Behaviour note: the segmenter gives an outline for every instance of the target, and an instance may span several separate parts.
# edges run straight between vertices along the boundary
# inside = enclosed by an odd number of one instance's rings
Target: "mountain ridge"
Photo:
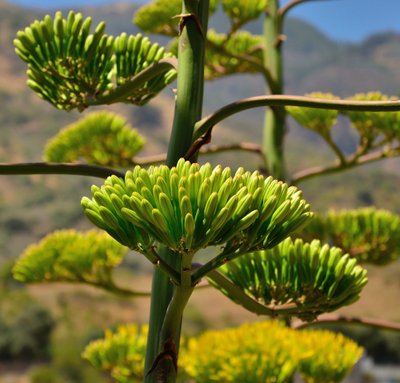
[[[396,69],[400,58],[400,34],[388,34],[373,36],[360,44],[343,44],[333,41],[312,26],[300,20],[289,19],[286,28],[285,57],[286,88],[288,93],[297,94],[318,90],[333,92],[340,96],[349,96],[357,92],[379,90],[397,96],[400,88],[400,72]],[[80,117],[77,112],[66,113],[55,109],[41,100],[25,86],[26,76],[24,63],[15,55],[12,43],[15,33],[46,13],[17,7],[0,0],[0,162],[40,161],[44,143],[61,128]],[[78,225],[82,226],[82,216],[78,202],[93,180],[84,180],[71,177],[65,184],[60,177],[33,176],[5,178],[0,183],[0,204],[2,211],[0,222],[4,234],[0,236],[0,254],[15,255],[28,243],[52,229]],[[307,197],[321,204],[319,197],[325,187],[326,199],[335,202],[337,207],[353,206],[362,203],[358,198],[361,188],[371,188],[372,197],[384,207],[392,207],[400,211],[399,202],[383,193],[383,189],[392,190],[400,188],[400,180],[394,170],[399,162],[392,162],[385,166],[385,171],[390,174],[386,181],[379,181],[379,189],[374,185],[366,171],[343,174],[344,180],[355,189],[347,192],[346,199],[340,198],[333,184],[340,185],[339,178],[329,178],[329,182],[313,182],[305,186]],[[165,151],[173,114],[173,91],[171,86],[161,96],[142,108],[120,105],[112,109],[121,113],[148,138],[144,154],[153,154]],[[262,76],[237,75],[206,83],[204,113],[212,111],[232,101],[266,93]],[[289,170],[310,166],[334,159],[314,134],[289,122],[290,128],[286,143]],[[217,127],[212,142],[223,143],[245,141],[261,142],[263,108],[240,114]],[[130,23],[136,6],[126,5],[84,8],[84,16],[92,15],[94,24],[103,19],[107,21],[107,33],[117,34],[125,29],[134,34],[138,30]],[[206,158],[211,161],[236,166],[245,162],[250,167],[259,165],[253,155],[239,153],[232,156],[225,154]],[[353,147],[358,137],[348,135],[347,123],[343,123],[335,130],[337,142],[344,148]],[[20,223],[22,228],[13,244],[6,240]],[[218,15],[211,21],[211,26],[222,26],[223,22]],[[249,25],[252,32],[261,30],[260,21]],[[378,165],[374,165],[373,169],[383,169]]]

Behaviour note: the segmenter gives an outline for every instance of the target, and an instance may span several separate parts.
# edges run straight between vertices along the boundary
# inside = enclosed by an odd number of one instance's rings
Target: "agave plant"
[[[262,321],[221,330],[209,330],[196,337],[189,337],[183,341],[180,349],[181,357],[179,364],[180,381],[187,382],[192,379],[197,383],[214,382],[235,383],[239,382],[252,383],[268,382],[266,383],[287,382],[297,370],[307,383],[340,383],[360,357],[363,351],[355,342],[339,334],[324,330],[293,330],[276,321]],[[141,382],[144,375],[144,363],[146,339],[148,327],[135,325],[121,325],[114,331],[107,330],[103,338],[93,341],[86,347],[83,356],[94,367],[109,374],[120,383]],[[326,347],[327,343],[332,347]],[[279,343],[280,347],[275,346]]]
[[[121,85],[160,59],[172,57],[156,44],[151,44],[148,39],[140,35],[127,37],[125,33],[116,39],[105,34],[105,22],[100,23],[91,35],[90,31],[92,22],[90,18],[83,19],[82,14],[71,11],[66,20],[60,11],[55,14],[54,20],[48,15],[41,21],[36,21],[23,31],[18,32],[17,37],[14,41],[17,55],[28,64],[28,85],[41,97],[60,109],[69,110],[76,108],[81,111],[89,105],[105,103],[110,103],[110,93],[115,96],[111,97],[112,101],[129,102],[142,105],[175,79],[175,70],[166,67],[162,72],[145,81],[138,87],[133,87],[128,97],[121,95]],[[116,85],[113,78],[115,71],[117,75]]]
[[[92,196],[81,199],[84,212],[93,223],[112,237],[83,238],[90,246],[78,245],[85,234],[56,235],[59,245],[49,237],[25,254],[14,270],[21,279],[80,281],[120,293],[110,274],[129,248],[143,254],[154,266],[147,345],[144,352],[141,330],[124,330],[108,336],[109,343],[95,345],[87,357],[122,381],[140,377],[145,383],[176,382],[182,318],[191,294],[202,278],[207,278],[227,296],[257,314],[295,316],[307,321],[357,300],[366,281],[366,271],[357,265],[349,246],[348,254],[315,241],[308,243],[286,239],[311,221],[312,214],[298,189],[281,180],[289,180],[294,185],[311,177],[330,173],[400,153],[396,113],[369,115],[372,124],[356,126],[363,119],[349,113],[399,111],[400,103],[379,95],[366,98],[375,101],[337,100],[331,95],[308,97],[284,96],[282,53],[284,19],[289,10],[304,1],[293,0],[280,7],[279,0],[221,1],[223,11],[230,21],[224,34],[207,33],[208,15],[216,9],[219,2],[190,0],[155,0],[137,13],[135,20],[146,31],[178,37],[177,52],[179,66],[171,53],[141,35],[112,37],[105,34],[105,25],[101,22],[91,34],[91,20],[71,11],[66,19],[58,11],[53,20],[49,15],[18,33],[15,44],[18,55],[28,64],[29,86],[58,109],[81,111],[90,106],[119,102],[142,106],[177,78],[174,117],[165,165],[146,168],[138,166],[124,174],[117,170],[84,164],[0,164],[3,174],[62,173],[108,177],[102,186],[92,186]],[[188,374],[200,382],[282,382],[290,378],[300,362],[314,353],[293,347],[302,341],[288,329],[276,324],[228,330],[221,335],[211,334],[190,342],[188,354],[193,351],[199,359],[187,358]],[[213,128],[226,118],[242,110],[267,106],[262,151],[263,166],[274,178],[251,172],[195,163],[202,147],[211,141]],[[338,157],[335,163],[289,176],[284,163],[285,106],[308,108],[290,110],[300,122],[322,136]],[[262,74],[271,95],[238,100],[203,117],[204,66],[210,78],[242,72]],[[360,145],[352,155],[343,154],[330,135],[337,113],[317,110],[328,109],[348,112],[360,136]],[[116,159],[107,141],[89,151],[82,144],[69,162],[83,157],[85,161],[124,167],[134,153],[128,150],[121,160]],[[378,237],[380,252],[386,245],[392,255],[398,248],[386,238],[395,232],[386,221],[384,231],[378,230],[375,217],[369,224],[344,224],[352,229],[342,238],[351,238],[352,230],[367,229],[369,235],[361,240]],[[336,375],[317,363],[305,365],[302,374],[308,379],[329,379],[335,383],[357,358],[358,351],[353,349],[354,358],[341,359]],[[110,136],[120,151],[127,145],[133,149],[133,135],[121,126],[117,129],[110,120],[104,132],[96,138],[108,141]],[[263,40],[238,29],[263,15],[265,19]],[[128,343],[145,355],[145,367],[126,365],[126,358],[138,361]],[[207,246],[216,252],[203,264],[199,264],[198,252]],[[62,140],[81,134],[72,129]],[[110,240],[112,253],[103,249]],[[368,248],[364,253],[373,254],[377,249]],[[357,244],[358,236],[350,239]]]
[[[133,324],[131,325],[120,325],[115,332],[107,330],[103,339],[99,339],[92,342],[86,347],[82,355],[92,366],[102,371],[107,372],[118,382],[123,383],[138,383],[142,381],[144,376],[144,363],[148,330],[148,325],[139,326]]]
[[[304,330],[297,333],[298,341],[297,346],[306,353],[312,351],[312,356],[300,359],[299,371],[303,379],[307,383],[340,383],[348,375],[355,363],[359,360],[364,350],[353,341],[339,334],[324,330]],[[329,343],[329,347],[325,346]]]
[[[81,233],[73,230],[60,230],[46,236],[39,243],[29,246],[21,255],[14,267],[13,274],[17,280],[30,283],[47,282],[66,282],[85,283],[122,294],[127,293],[123,289],[119,289],[115,284],[112,277],[113,270],[122,262],[127,253],[128,249],[117,242],[106,233],[93,230]]]
[[[73,162],[78,161],[82,158],[90,164],[121,167],[133,164],[133,158],[143,147],[145,140],[137,131],[131,127],[125,119],[113,113],[104,111],[90,114],[63,129],[54,137],[48,142],[45,148],[44,158],[50,162]]]
[[[309,205],[301,198],[301,192],[296,188],[275,180],[270,177],[266,179],[257,172],[246,172],[240,167],[233,176],[230,169],[219,166],[213,169],[209,163],[202,166],[181,159],[175,167],[159,166],[146,169],[136,166],[133,171],[126,172],[125,181],[115,176],[108,178],[102,187],[92,186],[93,199],[83,198],[82,203],[86,216],[96,225],[107,232],[122,244],[139,251],[151,258],[155,241],[163,244],[178,254],[192,258],[197,251],[205,247],[223,245],[223,254],[218,258],[218,262],[224,262],[246,251],[273,247],[289,235],[303,226],[312,216]]]
[[[400,116],[398,112],[394,113],[371,112],[363,113],[352,111],[354,112],[346,112],[346,114],[349,118],[354,128],[359,132],[361,136],[366,138],[372,142],[382,134],[384,136],[388,139],[392,140],[399,137],[400,121]],[[349,99],[358,100],[385,100],[396,99],[396,97],[392,97],[385,95],[380,92],[370,92],[368,93],[359,93],[354,95]]]
[[[336,310],[344,305],[348,305],[359,299],[362,289],[367,282],[366,270],[357,265],[356,260],[343,253],[341,249],[322,244],[317,240],[306,243],[299,239],[293,241],[289,238],[272,249],[254,252],[245,255],[221,267],[219,271],[227,280],[221,277],[217,271],[209,275],[209,280],[226,295],[237,303],[258,314],[296,316],[304,320],[312,320],[322,313]]]
[[[305,228],[302,234],[307,237],[311,236],[333,244],[341,248],[360,262],[378,265],[385,265],[397,259],[400,255],[399,240],[400,216],[385,210],[372,208],[357,209],[336,211],[332,210],[325,215],[318,215],[314,217],[310,225]]]
[[[179,16],[182,10],[182,4],[181,0],[156,0],[143,6],[135,13],[133,21],[139,28],[145,32],[154,34],[155,33],[175,37],[179,35]],[[218,0],[210,0],[209,5],[209,13],[211,14],[215,12],[218,4]]]
[[[324,136],[329,136],[331,131],[332,126],[337,122],[338,111],[333,110],[329,110],[310,108],[304,108],[293,106],[285,108],[289,113],[299,124]],[[313,92],[306,94],[306,96],[324,99],[336,99],[339,98],[330,93]]]

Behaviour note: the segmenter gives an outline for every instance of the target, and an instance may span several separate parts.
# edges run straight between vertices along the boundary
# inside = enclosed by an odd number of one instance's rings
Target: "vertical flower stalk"
[[[283,94],[283,68],[282,45],[283,37],[281,33],[281,16],[279,13],[279,0],[269,0],[268,2],[264,24],[265,51],[264,52],[264,65],[271,75],[271,79],[268,84],[268,91],[272,94]],[[266,164],[268,174],[281,180],[285,180],[286,174],[283,149],[285,130],[285,115],[286,117],[285,107],[272,107],[267,109],[264,120],[263,151],[266,156]]]
[[[184,156],[192,144],[194,125],[201,117],[203,101],[204,73],[205,37],[207,29],[209,0],[184,0],[180,17],[180,30],[178,54],[178,68],[177,89],[174,120],[171,134],[166,162],[168,166],[174,166],[180,158]],[[145,367],[145,383],[164,382],[176,382],[176,366],[173,361],[177,356],[179,346],[181,318],[184,307],[191,292],[177,291],[166,275],[159,268],[155,268],[153,279],[148,340]],[[174,264],[177,270],[182,270],[179,257],[163,246],[160,250],[161,256],[171,264]],[[177,327],[172,332],[165,329],[164,322],[165,317],[174,319],[174,323]],[[179,308],[176,313],[171,312]]]

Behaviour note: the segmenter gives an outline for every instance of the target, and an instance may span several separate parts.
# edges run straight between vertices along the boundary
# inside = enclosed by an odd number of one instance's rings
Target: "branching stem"
[[[330,134],[329,133],[326,135],[322,135],[323,138],[327,144],[333,151],[336,155],[339,161],[339,164],[343,166],[346,166],[346,159],[339,147],[336,144],[333,140]]]
[[[58,174],[88,176],[102,178],[107,178],[108,176],[115,175],[121,178],[124,178],[124,173],[111,168],[107,168],[98,166],[83,164],[55,163],[46,163],[39,162],[35,163],[29,163],[7,164],[0,164],[0,175],[18,175],[41,174]]]
[[[249,251],[247,250],[238,249],[232,252],[228,251],[223,251],[219,254],[203,265],[195,270],[192,275],[192,285],[195,286],[201,279],[209,274],[213,270],[215,270],[224,264],[229,260],[230,261],[238,257],[243,254]]]
[[[268,306],[264,305],[245,293],[242,289],[232,282],[217,270],[212,270],[207,273],[207,278],[226,291],[233,300],[249,311],[259,315],[264,315],[272,317],[276,317],[280,316],[287,317],[295,316],[303,311],[307,311],[310,305],[298,306],[294,303],[290,303],[273,306],[272,305]]]
[[[106,104],[110,104],[123,101],[127,99],[131,95],[132,91],[143,85],[147,82],[153,78],[158,75],[166,72],[171,69],[176,69],[177,65],[177,60],[172,58],[167,59],[163,59],[158,62],[151,65],[139,73],[130,80],[114,89],[109,91],[108,93],[100,97],[99,97],[88,103],[88,106],[102,105]]]
[[[314,178],[318,176],[333,174],[341,171],[365,164],[380,160],[386,158],[396,157],[400,155],[400,146],[389,151],[382,151],[370,153],[360,156],[352,156],[346,159],[344,163],[325,166],[314,167],[300,171],[294,174],[291,184],[296,185],[306,180]]]
[[[362,326],[375,328],[392,331],[400,332],[400,323],[389,322],[381,320],[371,319],[366,319],[355,317],[351,317],[343,315],[330,314],[326,314],[319,317],[316,321],[307,323],[301,322],[295,322],[292,327],[299,329],[311,327],[316,325],[325,324],[341,324],[358,325]]]
[[[195,122],[201,118],[203,101],[205,41],[207,29],[209,6],[209,0],[183,0],[180,24],[180,31],[178,51],[179,65],[174,119],[168,149],[166,164],[171,167],[175,165],[185,154],[191,146]],[[172,284],[164,273],[156,268],[153,275],[152,294],[150,311],[149,330],[146,353],[145,370],[146,375],[144,381],[146,383],[162,382],[163,383],[176,382],[176,357],[178,352],[183,308],[186,303],[183,299],[179,298],[177,312],[171,312],[175,306],[177,290],[181,288]],[[160,251],[161,258],[178,270],[181,269],[179,256],[163,246]],[[165,322],[172,315],[176,321],[172,330]],[[182,302],[183,307],[179,307]]]
[[[295,106],[334,110],[345,111],[399,111],[400,109],[400,101],[364,101],[315,98],[303,96],[271,95],[263,96],[253,97],[237,101],[227,105],[197,122],[195,128],[194,139],[198,139],[205,134],[221,121],[235,114],[249,109],[268,106]]]
[[[275,88],[276,84],[269,70],[265,67],[261,61],[250,55],[246,54],[241,54],[230,52],[225,48],[225,44],[223,45],[218,45],[207,39],[207,45],[217,52],[227,57],[233,58],[238,60],[246,62],[252,66],[256,70],[263,75],[268,84],[271,88]],[[228,40],[232,36],[228,35]]]
[[[325,1],[329,1],[327,0],[292,0],[285,5],[280,8],[279,10],[280,26],[282,32],[283,26],[283,21],[288,12],[297,6],[308,2]]]
[[[201,148],[199,154],[202,155],[207,155],[216,154],[228,151],[243,151],[257,154],[262,156],[262,149],[260,145],[254,143],[248,142],[241,142],[239,143],[228,144],[218,145],[210,145]],[[153,165],[163,163],[166,161],[166,154],[161,154],[157,155],[143,157],[138,157],[133,159],[133,165],[137,165],[144,166]]]
[[[178,285],[180,282],[180,274],[168,263],[159,255],[155,248],[151,247],[153,248],[148,249],[144,254],[154,265],[155,266],[160,268],[171,280],[174,284]]]

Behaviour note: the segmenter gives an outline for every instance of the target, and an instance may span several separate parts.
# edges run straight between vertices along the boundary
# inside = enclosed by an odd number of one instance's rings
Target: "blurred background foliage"
[[[103,328],[125,322],[146,323],[148,302],[143,299],[132,301],[87,288],[60,285],[22,286],[10,278],[11,262],[28,245],[54,229],[69,228],[87,229],[91,226],[84,218],[79,202],[93,183],[100,184],[99,180],[64,176],[23,176],[2,178],[0,182],[0,344],[0,375],[23,372],[34,383],[107,383],[106,379],[81,360],[80,353],[88,341],[102,336]],[[331,92],[344,98],[358,92],[379,90],[386,94],[400,96],[400,73],[398,69],[400,34],[390,33],[372,36],[359,44],[343,44],[331,40],[312,26],[300,20],[289,19],[285,32],[288,38],[285,47],[286,85],[288,93],[299,94],[316,91]],[[62,128],[77,120],[79,113],[58,111],[40,101],[25,85],[24,65],[13,52],[12,41],[17,31],[43,15],[39,11],[18,8],[0,0],[0,162],[41,161],[46,142]],[[396,192],[400,187],[399,160],[395,159],[305,182],[299,185],[315,211],[324,213],[327,205],[336,209],[373,205],[400,214],[400,201]],[[171,86],[158,98],[140,109],[114,105],[110,110],[120,113],[148,140],[141,154],[165,152],[172,117],[173,91]],[[362,300],[343,312],[355,315],[366,315],[400,321],[398,297],[400,265],[398,261],[389,267],[369,266],[369,284]],[[230,302],[217,292],[206,289],[196,292],[186,314],[185,333],[196,334],[209,327],[221,328],[256,318]],[[331,161],[334,157],[323,145],[323,141],[311,131],[300,127],[291,118],[287,144],[288,164],[291,171]],[[206,84],[206,112],[237,99],[265,93],[259,76],[242,75],[219,79]],[[347,332],[364,346],[377,363],[400,363],[400,338],[389,333],[366,329],[352,329]],[[259,142],[261,138],[260,122],[264,114],[261,109],[230,118],[215,131],[214,143],[227,143],[227,136],[233,142],[245,141]],[[124,31],[135,33],[138,29],[130,22],[137,6],[125,4],[84,9],[84,14],[93,16],[95,22],[107,20],[107,31],[116,35]],[[131,252],[116,272],[123,284],[135,275],[135,286],[141,290],[149,287],[149,270],[143,260]],[[344,117],[340,116],[332,136],[344,153],[350,153],[356,147],[358,136]],[[258,167],[257,158],[248,153],[224,154],[206,158],[212,162],[235,167],[245,162],[250,166]],[[221,33],[228,20],[218,11],[211,20],[211,27]],[[258,20],[248,25],[249,32],[260,33],[262,23]],[[212,301],[213,305],[206,313],[200,308]],[[154,36],[153,41],[165,42],[164,37]],[[382,288],[386,293],[386,303],[381,298]]]

